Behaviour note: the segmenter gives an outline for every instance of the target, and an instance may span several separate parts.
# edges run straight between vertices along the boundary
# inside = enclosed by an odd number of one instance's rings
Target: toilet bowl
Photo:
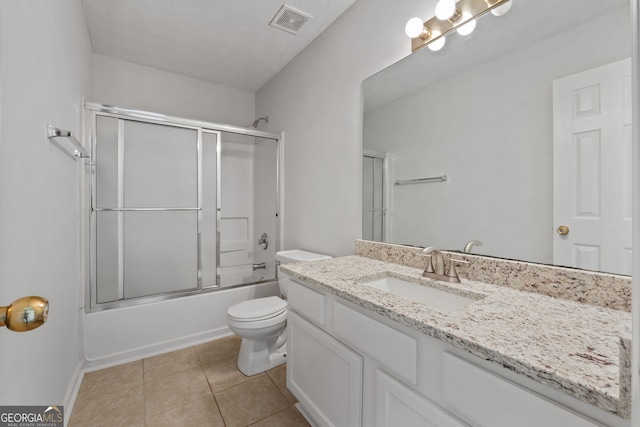
[[[286,359],[286,321],[287,313],[286,290],[290,277],[280,271],[278,266],[278,278],[280,290],[283,298],[275,296],[253,299],[241,302],[228,308],[227,313],[227,318],[229,329],[242,338],[237,364],[240,371],[249,376],[260,373],[284,363]],[[311,261],[332,258],[330,256],[322,255],[300,250],[276,252],[276,260],[278,265],[293,262]]]

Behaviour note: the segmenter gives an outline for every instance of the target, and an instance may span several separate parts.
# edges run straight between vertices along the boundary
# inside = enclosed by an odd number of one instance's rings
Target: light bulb
[[[435,13],[436,17],[440,20],[447,20],[453,16],[456,11],[455,0],[439,0],[435,7]]]
[[[424,24],[421,18],[415,17],[410,19],[407,23],[405,27],[405,31],[406,35],[410,38],[415,38],[421,36],[424,31]]]
[[[470,34],[475,30],[476,26],[476,21],[475,19],[466,23],[458,28],[457,31],[460,35],[465,36]],[[462,16],[462,21],[468,20],[471,16],[471,15],[465,12]]]
[[[491,10],[491,13],[496,16],[501,16],[505,14],[511,9],[512,5],[512,1],[510,0]]]
[[[440,37],[439,39],[435,41],[428,44],[428,48],[433,51],[438,51],[444,47],[446,41],[445,37]],[[442,33],[435,31],[434,30],[432,34],[434,38],[440,35]]]

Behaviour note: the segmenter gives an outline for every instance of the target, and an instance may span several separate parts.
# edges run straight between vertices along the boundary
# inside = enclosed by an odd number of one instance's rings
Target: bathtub
[[[231,334],[227,326],[226,311],[229,306],[245,300],[270,296],[279,294],[278,282],[273,280],[274,274],[260,270],[254,271],[250,268],[239,271],[221,272],[221,282],[229,287],[210,292],[140,305],[111,309],[87,314],[81,308],[84,343],[84,365],[86,370],[93,370],[140,359],[202,343]],[[272,279],[257,283],[239,286],[238,278],[249,280],[263,280],[264,276]]]

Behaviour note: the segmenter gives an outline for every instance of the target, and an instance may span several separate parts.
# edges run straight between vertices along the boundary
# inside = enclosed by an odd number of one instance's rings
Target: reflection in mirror
[[[515,1],[508,15],[498,18],[488,14],[479,19],[477,29],[470,37],[455,36],[440,53],[422,49],[364,81],[364,150],[386,156],[386,173],[380,193],[385,196],[383,205],[378,207],[384,215],[378,236],[383,241],[461,251],[471,239],[484,242],[471,248],[473,253],[622,274],[631,274],[630,156],[631,114],[630,62],[624,60],[631,56],[631,25],[629,3],[625,0],[570,0],[564,1],[542,0],[534,2]],[[447,181],[397,186],[394,181],[447,175]],[[372,206],[364,205],[363,226],[372,227]],[[562,236],[557,230],[564,224],[570,232]],[[363,229],[364,238],[379,239]],[[610,71],[618,64],[622,71]],[[372,173],[368,165],[363,172]]]

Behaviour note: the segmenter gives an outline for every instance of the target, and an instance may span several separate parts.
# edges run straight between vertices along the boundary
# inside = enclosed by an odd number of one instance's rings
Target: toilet
[[[248,376],[254,375],[283,364],[286,360],[286,330],[287,308],[286,296],[288,283],[293,279],[280,271],[280,264],[298,262],[313,261],[332,258],[329,256],[296,249],[276,253],[276,262],[278,270],[278,280],[282,298],[275,296],[244,301],[227,308],[227,319],[230,330],[242,338],[237,364],[240,371]]]

